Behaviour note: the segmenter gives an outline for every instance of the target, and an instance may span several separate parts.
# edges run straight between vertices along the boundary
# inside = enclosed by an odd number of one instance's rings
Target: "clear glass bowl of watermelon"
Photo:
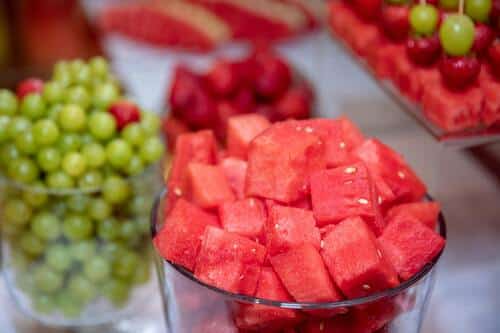
[[[120,188],[92,190],[71,189],[60,190],[24,185],[2,178],[0,185],[0,208],[2,219],[2,262],[3,274],[11,297],[24,315],[50,326],[71,327],[105,324],[118,320],[143,304],[151,296],[151,273],[152,265],[149,234],[149,223],[150,209],[153,202],[152,190],[159,190],[157,181],[159,172],[157,166],[150,166],[143,174],[126,179]],[[121,200],[121,193],[127,194]]]
[[[181,333],[233,333],[246,332],[309,333],[317,332],[332,333],[419,333],[427,304],[435,279],[435,269],[441,255],[440,253],[416,274],[396,287],[364,297],[328,303],[307,303],[274,301],[266,298],[261,298],[228,292],[198,280],[192,273],[179,265],[173,264],[156,253],[155,258],[164,306],[166,324],[170,332]],[[270,298],[279,298],[290,299],[273,269],[263,267],[257,293],[267,294]],[[166,209],[165,192],[155,202],[152,215],[152,229],[153,237],[160,230]],[[297,285],[301,286],[302,276],[308,274],[315,275],[316,264],[313,255],[307,262],[308,271],[296,272]],[[437,233],[446,239],[446,225],[443,217],[440,213],[436,229]],[[315,293],[314,289],[321,289],[321,286],[303,284],[304,293]],[[224,279],[223,274],[217,278]],[[426,201],[432,201],[429,196]]]

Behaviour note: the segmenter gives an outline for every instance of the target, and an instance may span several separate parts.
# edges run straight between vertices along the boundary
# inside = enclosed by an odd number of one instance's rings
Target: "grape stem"
[[[463,15],[464,11],[464,0],[459,0],[459,4],[458,13],[461,15]]]

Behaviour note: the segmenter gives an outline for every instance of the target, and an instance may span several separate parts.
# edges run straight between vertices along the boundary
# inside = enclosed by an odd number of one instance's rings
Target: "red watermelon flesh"
[[[327,302],[338,301],[342,299],[341,294],[337,291],[330,278],[328,272],[318,251],[312,244],[306,243],[302,245],[294,248],[287,252],[271,257],[270,261],[275,271],[287,290],[297,302]]]
[[[378,47],[380,44],[382,36],[380,31],[378,27],[372,24],[368,24],[363,22],[357,26],[356,32],[353,36],[353,41],[352,46],[355,51],[358,55],[363,57],[367,55],[372,53],[374,49]]]
[[[403,45],[396,44],[388,42],[381,45],[377,50],[374,55],[373,61],[375,74],[380,78],[389,78],[391,79],[395,77],[396,58],[397,59],[404,56],[406,57],[405,48]]]
[[[338,315],[333,318],[329,319],[315,320],[310,320],[305,323],[301,328],[300,333],[362,333],[357,330],[355,321],[350,313],[345,315]]]
[[[387,183],[380,175],[372,173],[371,176],[373,181],[375,185],[377,196],[377,201],[382,211],[391,206],[394,201],[396,197],[394,193]]]
[[[171,152],[175,152],[175,148],[177,137],[184,133],[189,132],[189,127],[182,121],[172,116],[165,118],[162,124],[163,133],[165,133],[168,147]]]
[[[381,177],[389,186],[395,195],[398,201],[418,201],[422,199],[427,190],[425,185],[408,165],[401,156],[389,147],[375,139],[369,139],[354,151],[354,155],[366,163],[371,172]]]
[[[182,266],[190,270],[194,269],[196,259],[201,243],[201,238],[207,226],[218,226],[218,220],[216,216],[209,214],[192,204],[181,198],[175,204],[170,213],[165,219],[165,223],[154,239],[154,243],[160,255],[164,258],[174,263]]]
[[[192,329],[194,330],[190,333],[243,333],[238,330],[233,322],[232,318],[226,315],[219,314],[205,320]]]
[[[339,224],[328,234],[323,239],[324,244],[322,250],[322,254],[324,261],[330,272],[330,273],[336,284],[344,294],[351,298],[364,297],[379,291],[385,290],[397,286],[399,282],[396,271],[382,254],[377,245],[375,235],[361,218],[356,217],[344,220]]]
[[[332,1],[328,3],[328,22],[331,29],[340,37],[345,38],[345,35],[350,26],[346,24],[355,14],[351,9],[345,2],[341,1]]]
[[[307,26],[310,28],[314,28],[320,24],[321,19],[324,14],[324,5],[321,1],[301,0],[281,0],[281,1],[298,7],[303,13],[307,19]]]
[[[323,226],[333,223],[337,223],[349,217],[360,216],[366,221],[377,236],[381,233],[385,224],[380,213],[377,197],[374,184],[371,179],[367,168],[364,163],[358,162],[333,169],[320,171],[311,176],[311,195],[314,215],[319,226]]]
[[[394,82],[401,92],[414,101],[418,101],[420,86],[418,79],[418,75],[416,75],[418,69],[408,58],[406,54],[398,56],[395,60],[395,69]]]
[[[226,202],[233,201],[235,197],[226,178],[222,169],[218,166],[199,163],[190,163],[188,166],[188,177],[190,184],[190,192],[192,196],[192,200],[198,205],[203,208],[214,208]]]
[[[248,165],[246,161],[231,157],[227,157],[221,161],[220,165],[228,181],[230,186],[238,199],[242,199],[245,198],[245,182],[247,170]]]
[[[254,198],[247,198],[249,199],[244,199],[233,202],[227,202],[219,206],[219,213],[221,224],[226,231],[234,233],[251,238],[257,238],[262,235],[267,218],[266,208],[264,204],[261,200]]]
[[[227,291],[249,295],[253,296],[256,290],[257,284],[261,271],[262,265],[266,256],[266,251],[265,247],[244,237],[213,227],[207,227],[204,234],[201,247],[196,261],[195,272],[195,276],[200,280],[206,283]]]
[[[271,332],[276,332],[288,326],[291,326],[297,323],[301,317],[298,311],[287,309],[282,309],[275,307],[260,305],[256,305],[240,304],[238,307],[235,320],[237,326],[241,329],[260,332],[264,330]],[[262,268],[255,297],[265,299],[286,302],[293,300],[284,287],[273,269],[269,267]]]
[[[420,271],[425,265],[433,260],[441,251],[445,245],[445,240],[439,235],[416,219],[405,215],[393,220],[388,225],[379,239],[379,243],[384,253],[395,268],[399,275],[403,280],[407,280]]]
[[[227,141],[227,147],[229,155],[235,157],[243,159],[247,159],[249,145],[252,140],[270,126],[272,124],[265,117],[257,114],[243,114],[245,115],[234,116],[230,118],[228,122]]]
[[[321,239],[319,230],[316,226],[316,222],[312,212],[304,209],[275,205],[270,209],[269,218],[266,224],[265,233],[266,244],[268,252],[271,256],[288,251],[293,248],[306,243],[312,244],[316,249],[320,249],[320,243]]]
[[[250,145],[248,157],[248,170],[246,182],[246,195],[251,196],[256,196],[286,203],[291,203],[305,197],[309,191],[309,176],[316,171],[325,168],[324,146],[320,139],[298,121],[287,121],[276,124],[255,138]]]
[[[398,205],[391,208],[386,214],[386,218],[389,223],[398,216],[406,214],[415,218],[425,225],[434,230],[436,229],[439,214],[441,210],[440,204],[436,202],[416,202],[414,203],[410,203]]]
[[[394,299],[384,299],[366,305],[360,306],[353,311],[352,316],[354,321],[356,322],[357,332],[362,333],[368,333],[377,332],[395,319],[397,315],[401,312],[401,308]]]
[[[496,123],[500,123],[500,82],[490,73],[489,69],[483,68],[479,77],[479,83],[482,90],[484,94],[484,106],[481,118],[485,125],[490,126]]]

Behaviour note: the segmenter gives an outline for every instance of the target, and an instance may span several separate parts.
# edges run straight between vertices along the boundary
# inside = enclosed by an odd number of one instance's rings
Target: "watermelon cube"
[[[366,221],[377,235],[381,233],[385,223],[382,218],[379,208],[375,187],[365,164],[361,162],[355,163],[332,169],[320,171],[312,175],[311,180],[311,195],[314,215],[319,226],[323,226],[333,223],[337,223],[349,217],[360,216]]]
[[[235,158],[228,157],[223,159],[220,163],[220,167],[221,167],[228,181],[230,186],[238,199],[242,199],[245,198],[245,182],[247,171],[248,165],[246,161]]]
[[[227,231],[251,238],[257,238],[262,235],[267,218],[267,214],[265,206],[261,200],[254,198],[249,198],[236,201],[224,203],[219,208],[219,215],[222,226]]]
[[[374,54],[373,59],[369,62],[373,63],[372,67],[373,66],[376,76],[382,79],[391,79],[395,77],[396,59],[406,56],[405,46],[388,42],[381,45]]]
[[[272,266],[287,290],[297,302],[329,302],[341,300],[342,296],[336,289],[331,280],[327,270],[317,249],[311,243],[306,243],[294,248],[287,252],[273,256],[270,259]]]
[[[408,203],[395,206],[390,209],[387,213],[386,218],[389,222],[399,216],[406,214],[415,218],[425,225],[434,230],[436,229],[439,214],[441,209],[439,203],[435,202],[416,202],[414,203]]]
[[[484,94],[484,106],[481,118],[485,125],[490,126],[500,122],[500,83],[491,73],[489,68],[484,68],[487,66],[483,66],[483,68],[479,77],[479,83],[482,90]]]
[[[408,216],[400,216],[400,218],[394,219],[388,224],[383,233],[378,240],[384,254],[395,268],[399,275],[403,280],[407,280],[420,271],[425,265],[429,263],[441,252],[445,245],[445,240],[438,234],[423,224],[415,218]]]
[[[396,196],[385,180],[379,175],[374,173],[370,173],[375,186],[377,195],[377,201],[382,211],[383,211],[388,207],[390,207],[396,198]]]
[[[173,152],[175,151],[177,137],[184,133],[189,132],[189,127],[183,121],[172,116],[171,116],[163,120],[162,127],[163,132],[165,135],[169,150]]]
[[[246,183],[246,195],[255,196],[288,203],[296,201],[307,195],[309,191],[309,178],[311,174],[318,170],[325,168],[324,149],[323,143],[310,127],[304,126],[299,121],[288,121],[276,124],[255,138],[250,145],[248,159],[248,169]]]
[[[271,125],[268,119],[261,115],[257,114],[245,114],[231,117],[228,122],[227,137],[227,147],[229,155],[235,157],[247,160],[249,144],[254,138],[265,130]]]
[[[266,244],[268,252],[271,256],[288,251],[293,248],[306,243],[312,244],[319,251],[321,238],[319,230],[316,226],[316,222],[313,215],[312,211],[291,207],[287,207],[278,205],[274,205],[269,212],[269,218],[266,224],[265,233]]]
[[[163,226],[154,239],[154,244],[162,257],[174,263],[182,266],[192,271],[195,265],[195,261],[201,244],[201,238],[207,226],[218,226],[218,220],[216,216],[207,213],[196,206],[181,198],[177,201],[167,217]]]
[[[234,195],[222,170],[219,166],[197,163],[190,163],[188,166],[188,177],[190,184],[190,191],[193,201],[202,208],[215,208],[219,205],[225,202],[232,201],[235,199]]]
[[[300,331],[302,333],[366,333],[364,332],[359,332],[356,327],[356,323],[354,320],[353,316],[349,314],[335,316],[330,319],[314,320],[310,320],[303,324]]]
[[[330,272],[330,273],[336,284],[345,295],[351,298],[364,297],[379,291],[388,289],[397,286],[399,282],[396,271],[382,254],[377,245],[376,239],[374,234],[362,219],[357,217],[344,220],[339,224],[328,234],[324,237],[323,242],[322,254],[324,261]]]
[[[236,312],[236,324],[238,328],[247,330],[260,332],[264,330],[271,332],[276,332],[295,324],[302,318],[297,310],[283,309],[261,305],[256,305],[240,304]],[[273,269],[269,267],[264,267],[262,269],[255,297],[266,299],[285,302],[293,300],[284,287]]]
[[[249,295],[253,296],[257,288],[257,284],[266,255],[266,248],[256,242],[252,241],[245,237],[214,227],[207,227],[203,236],[202,244],[197,259],[194,274],[200,280],[206,283],[227,291]]]
[[[349,26],[347,23],[354,16],[354,12],[352,10],[347,4],[342,1],[332,1],[328,3],[328,7],[329,17],[328,22],[331,29],[340,37],[344,38],[346,31]]]
[[[356,308],[355,309],[352,314],[353,320],[356,324],[357,332],[377,332],[396,318],[402,310],[395,299],[381,299],[383,300],[376,301],[369,304],[365,304]]]
[[[380,44],[382,36],[378,26],[371,24],[367,23],[363,23],[358,26],[357,33],[353,34],[352,42],[352,46],[355,51],[359,56],[364,57],[373,52],[374,48],[378,47]]]
[[[401,92],[413,101],[417,101],[419,95],[420,85],[418,79],[418,75],[415,75],[418,69],[408,58],[406,54],[399,56],[395,59],[395,63],[394,82]]]
[[[372,173],[381,177],[390,187],[399,202],[420,201],[423,197],[427,190],[424,184],[407,164],[401,156],[389,147],[374,138],[367,140],[353,152],[355,156],[364,161]]]

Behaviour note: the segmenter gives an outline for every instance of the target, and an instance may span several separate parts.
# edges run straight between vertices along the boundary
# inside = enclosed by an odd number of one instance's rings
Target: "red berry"
[[[407,42],[407,53],[410,59],[416,64],[424,66],[429,66],[433,64],[439,58],[441,51],[441,47],[439,38],[436,34],[435,36],[425,37],[409,38]]]
[[[480,72],[480,64],[476,56],[462,56],[456,57],[444,56],[441,61],[439,68],[445,83],[449,88],[456,89],[461,89],[466,87],[475,82]]]
[[[178,66],[175,71],[172,84],[170,89],[169,98],[169,104],[175,114],[177,110],[181,110],[189,106],[190,102],[194,95],[197,90],[201,89],[201,81],[199,77],[188,69],[182,66]]]
[[[353,0],[352,4],[356,13],[366,20],[370,20],[374,19],[379,16],[383,2],[383,0]]]
[[[201,89],[197,91],[196,90],[191,101],[189,107],[182,110],[182,117],[188,124],[196,129],[210,128],[214,125],[217,118],[217,112],[216,107],[214,102],[208,93],[205,90]]]
[[[492,0],[492,5],[490,13],[490,24],[494,27],[498,28],[499,27],[500,9],[500,0]]]
[[[296,87],[289,90],[280,98],[276,104],[276,110],[280,118],[287,119],[291,118],[296,119],[304,119],[310,116],[311,109],[311,105],[310,92],[302,87]]]
[[[129,101],[122,100],[116,102],[109,106],[108,110],[114,117],[117,123],[117,127],[121,130],[129,124],[135,122],[140,122],[140,111],[137,105]]]
[[[267,118],[269,121],[274,122],[284,120],[285,118],[283,117],[277,112],[276,107],[266,104],[260,104],[262,105],[258,105],[255,109],[255,113],[259,114]]]
[[[475,28],[475,36],[474,43],[472,49],[475,52],[480,55],[484,54],[488,49],[495,37],[495,33],[488,25],[482,24],[477,24]]]
[[[409,17],[409,10],[407,6],[402,6],[388,5],[383,7],[381,15],[381,24],[382,28],[387,36],[391,39],[395,41],[401,41],[407,38],[408,34],[410,30]]]
[[[213,92],[217,95],[222,96],[226,96],[230,95],[237,89],[239,82],[238,74],[235,67],[237,67],[230,63],[226,61],[217,61],[207,75],[207,80],[210,87]]]
[[[42,80],[35,78],[30,78],[22,81],[18,84],[16,91],[17,96],[21,99],[25,96],[32,93],[42,93],[44,84]]]
[[[246,87],[244,87],[239,90],[234,97],[233,96],[232,102],[234,106],[235,107],[243,113],[247,113],[252,112],[255,106],[256,100],[255,102],[255,97],[253,92],[250,88]]]
[[[432,5],[437,6],[439,2],[439,0],[427,0],[426,3]]]
[[[488,50],[488,54],[490,62],[491,67],[493,72],[496,76],[496,77],[500,79],[500,40],[495,40],[490,46]]]
[[[287,90],[291,83],[292,79],[292,72],[288,64],[284,60],[269,52],[262,53],[257,56],[258,75],[256,76],[255,87],[257,94],[265,98],[277,98]]]
[[[162,123],[162,130],[165,135],[169,150],[173,152],[175,148],[176,139],[180,135],[184,133],[189,132],[188,126],[181,120],[171,116],[164,119]]]

